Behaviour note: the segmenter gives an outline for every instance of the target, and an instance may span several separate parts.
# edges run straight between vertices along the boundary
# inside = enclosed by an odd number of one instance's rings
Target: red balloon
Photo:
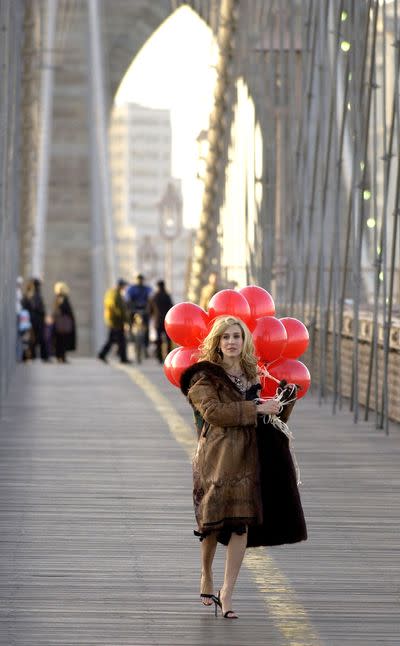
[[[208,330],[208,323],[209,321],[207,313],[202,308],[195,304],[187,302],[183,302],[175,305],[168,311],[165,320],[165,328],[169,337],[178,344],[184,346],[197,346],[206,337]]]
[[[249,304],[252,318],[257,319],[266,316],[275,316],[275,305],[272,296],[264,289],[255,285],[251,285],[238,290],[245,297]]]
[[[302,355],[307,350],[309,343],[309,336],[307,328],[300,320],[289,317],[279,319],[286,329],[287,335],[287,344],[281,355],[282,357],[296,359]]]
[[[267,368],[268,372],[274,377],[279,380],[285,379],[289,383],[297,384],[300,388],[297,393],[297,399],[304,397],[310,387],[311,379],[310,374],[306,366],[301,362],[297,360],[288,358],[281,358],[268,365]],[[275,381],[266,377],[261,396],[264,397],[270,397],[274,396],[278,385]]]
[[[245,297],[237,291],[229,289],[218,291],[211,299],[208,306],[208,312],[210,321],[219,316],[233,316],[238,318],[244,322],[247,325],[251,323],[251,314],[250,307]]]
[[[173,378],[178,386],[180,386],[180,378],[182,374],[189,366],[194,364],[197,360],[198,352],[198,347],[180,347],[177,351],[172,358],[171,362],[172,370],[172,374]]]
[[[277,318],[266,316],[260,318],[257,320],[255,329],[253,332],[253,336],[256,353],[260,359],[266,362],[274,361],[280,357],[286,345],[287,339],[287,334],[284,326]]]
[[[175,381],[174,377],[173,376],[173,371],[171,363],[174,356],[180,348],[174,348],[165,358],[163,367],[164,373],[168,379],[173,385],[178,386],[179,386],[179,383]]]

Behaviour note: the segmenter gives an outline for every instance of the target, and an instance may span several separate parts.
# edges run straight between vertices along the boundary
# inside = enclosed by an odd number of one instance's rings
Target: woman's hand
[[[266,414],[277,414],[279,413],[281,409],[281,404],[274,400],[275,399],[271,399],[265,401],[257,406],[257,413],[265,415]]]

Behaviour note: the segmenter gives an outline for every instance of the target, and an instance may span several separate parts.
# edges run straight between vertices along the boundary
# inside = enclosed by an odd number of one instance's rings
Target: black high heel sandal
[[[201,599],[210,599],[213,601],[214,601],[215,595],[213,594],[201,593],[200,596]],[[210,604],[204,603],[204,601],[202,601],[203,605],[207,607],[212,605],[212,603]]]
[[[222,603],[220,597],[220,591],[219,591],[217,596],[213,595],[213,599],[215,606],[215,617],[217,617],[217,608],[220,607],[222,613]],[[229,610],[222,614],[223,618],[230,619],[238,619],[238,617],[234,611],[233,610]]]

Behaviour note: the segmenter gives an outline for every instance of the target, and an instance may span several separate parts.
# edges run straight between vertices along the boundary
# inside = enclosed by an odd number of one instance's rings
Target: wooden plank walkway
[[[353,425],[347,412],[332,417],[326,407],[319,408],[311,397],[301,401],[292,417],[296,452],[302,471],[302,494],[310,535],[309,541],[301,545],[249,551],[237,588],[234,605],[241,617],[236,623],[214,618],[211,610],[200,606],[198,598],[198,544],[192,535],[191,474],[187,451],[191,443],[191,413],[182,395],[165,380],[158,364],[149,359],[140,370],[127,368],[129,374],[93,360],[77,359],[67,366],[34,364],[19,367],[0,422],[0,646],[129,645],[194,645],[351,646],[400,644],[400,430],[394,426],[388,439],[370,424]],[[216,582],[222,578],[223,553],[221,549],[216,563]]]

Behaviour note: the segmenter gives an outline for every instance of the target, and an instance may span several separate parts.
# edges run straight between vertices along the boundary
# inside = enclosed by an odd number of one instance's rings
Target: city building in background
[[[143,273],[150,284],[161,278],[165,279],[175,301],[183,299],[187,260],[189,253],[189,230],[182,228],[182,201],[180,180],[171,177],[171,158],[172,140],[169,110],[149,108],[133,103],[114,106],[110,126],[110,147],[114,233],[115,237],[118,274],[130,280],[138,273]],[[174,245],[174,263],[168,262],[171,252],[171,245]],[[167,212],[164,205],[168,195]]]

